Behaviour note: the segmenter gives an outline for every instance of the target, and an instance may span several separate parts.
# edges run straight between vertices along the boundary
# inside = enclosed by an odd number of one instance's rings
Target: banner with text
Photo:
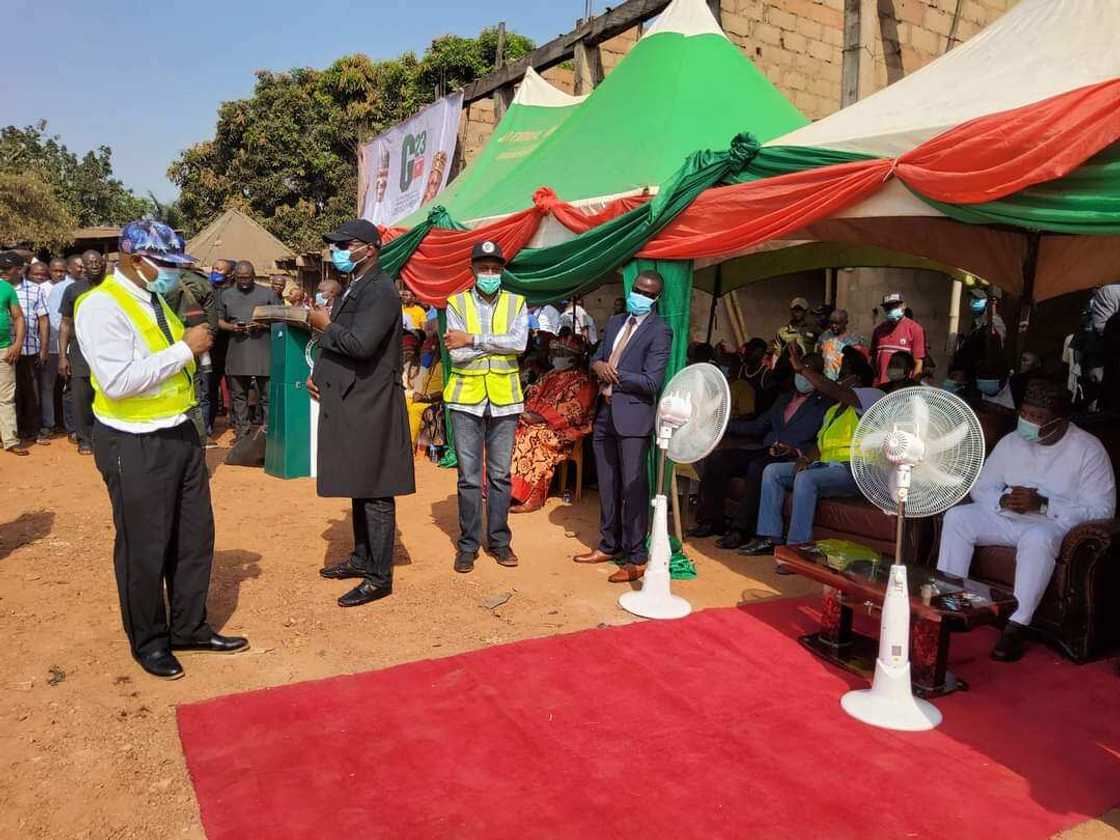
[[[392,225],[435,197],[445,187],[456,144],[463,94],[459,92],[443,98],[361,147],[359,153],[359,187],[358,206],[362,217],[379,225]]]

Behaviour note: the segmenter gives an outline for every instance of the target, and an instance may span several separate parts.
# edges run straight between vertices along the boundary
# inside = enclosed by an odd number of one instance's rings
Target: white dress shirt
[[[155,396],[161,384],[171,376],[179,375],[193,358],[190,348],[181,340],[154,355],[149,351],[141,335],[136,331],[128,317],[107,294],[91,294],[84,299],[75,316],[75,330],[80,347],[100,388],[113,400],[145,394]],[[105,425],[130,433],[145,433],[177,426],[189,420],[185,413],[160,420],[136,422],[103,417],[94,408],[94,415]],[[135,297],[142,311],[156,323],[150,292],[143,290],[117,270],[112,277],[120,286]]]
[[[590,347],[598,342],[598,334],[595,322],[582,306],[570,304],[560,316],[560,327],[567,326],[575,333],[585,337]]]

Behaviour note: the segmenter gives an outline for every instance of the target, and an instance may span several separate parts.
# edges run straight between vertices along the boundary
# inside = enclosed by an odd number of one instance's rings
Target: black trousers
[[[788,459],[771,456],[768,447],[757,449],[730,449],[720,450],[707,458],[700,486],[697,521],[716,524],[724,518],[723,510],[730,482],[733,478],[742,477],[746,486],[746,492],[733,520],[732,528],[748,535],[755,534],[760,503],[762,473],[767,465]]]
[[[262,423],[267,431],[268,421],[269,393],[269,376],[255,376],[227,375],[227,381],[229,386],[231,398],[231,412],[236,435],[239,439],[250,433],[251,427],[248,398],[252,380],[256,378],[258,393],[262,415]]]
[[[94,398],[94,393],[90,377],[73,375],[70,379],[68,397],[71,404],[71,409],[79,444],[92,445],[94,418],[92,407]]]
[[[16,406],[18,435],[22,439],[36,438],[41,428],[41,417],[38,373],[40,364],[38,355],[22,354],[16,363]]]
[[[213,557],[214,527],[204,450],[190,421],[171,429],[133,435],[96,422],[93,437],[95,462],[105,482],[111,500],[115,530],[114,563],[124,628],[135,656],[167,648],[169,644],[207,641],[212,631],[206,620],[206,601]],[[164,587],[171,610],[169,617],[164,604]]]
[[[352,565],[363,570],[367,582],[380,587],[392,587],[393,554],[395,535],[395,499],[391,497],[352,499],[352,514],[354,538],[354,550],[350,561]]]
[[[611,416],[609,404],[601,400],[593,426],[593,443],[600,494],[601,538],[599,549],[607,554],[621,554],[626,563],[645,564],[648,554],[645,543],[649,528],[650,508],[647,462],[650,437],[625,437],[617,434]]]

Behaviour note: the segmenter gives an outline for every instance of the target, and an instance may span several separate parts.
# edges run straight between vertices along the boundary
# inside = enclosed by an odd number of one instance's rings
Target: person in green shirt
[[[6,452],[22,456],[29,455],[28,450],[22,446],[18,435],[15,404],[16,364],[20,357],[26,326],[21,307],[14,286],[25,262],[21,254],[10,251],[0,253],[0,444]]]

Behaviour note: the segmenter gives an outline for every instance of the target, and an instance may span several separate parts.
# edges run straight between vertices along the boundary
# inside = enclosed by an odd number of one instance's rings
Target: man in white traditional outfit
[[[973,502],[950,509],[945,516],[938,565],[940,571],[967,578],[975,546],[993,545],[1016,547],[1014,593],[1019,603],[992,652],[992,659],[1011,662],[1023,656],[1026,629],[1046,590],[1066,532],[1083,522],[1114,517],[1116,506],[1115,476],[1108,454],[1099,440],[1071,423],[1069,394],[1060,384],[1035,379],[1027,387],[1016,430],[1003,438],[992,451],[971,494]]]

